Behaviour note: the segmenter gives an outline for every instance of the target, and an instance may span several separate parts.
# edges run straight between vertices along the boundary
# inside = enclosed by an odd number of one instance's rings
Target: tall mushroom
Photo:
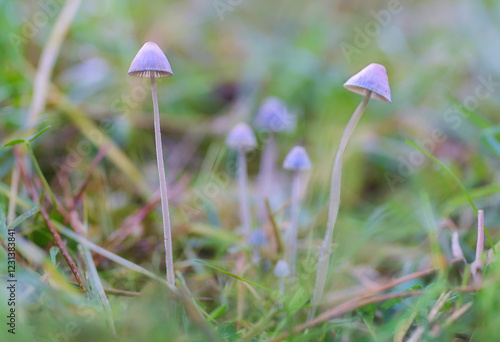
[[[238,151],[238,159],[237,163],[238,167],[238,182],[239,190],[240,212],[243,234],[248,242],[251,235],[252,224],[249,201],[248,200],[248,188],[247,165],[246,154],[247,152],[256,148],[257,144],[256,138],[251,128],[246,123],[238,123],[229,133],[226,139],[226,144],[229,148]]]
[[[391,94],[387,75],[385,67],[379,64],[372,63],[348,80],[344,85],[346,89],[358,94],[364,95],[364,98],[352,116],[346,127],[342,136],[333,167],[330,195],[330,200],[329,215],[325,237],[323,241],[319,256],[315,288],[312,303],[320,303],[323,293],[330,259],[332,236],[340,204],[341,178],[342,159],[346,146],[370,99],[371,98],[387,103],[391,103]],[[308,319],[312,319],[316,309],[312,306]]]
[[[265,199],[272,193],[272,182],[277,152],[276,137],[276,133],[288,131],[292,130],[295,126],[295,118],[289,114],[288,110],[284,102],[279,98],[271,96],[264,99],[257,112],[254,122],[256,129],[262,132],[269,133],[262,153],[258,178],[258,185],[260,194],[263,198],[258,207],[259,220],[262,222],[267,218],[267,211],[265,203]]]
[[[283,164],[283,168],[294,172],[293,177],[293,181],[291,195],[291,220],[289,240],[289,264],[292,273],[295,273],[296,267],[297,244],[298,228],[299,201],[300,183],[300,172],[308,170],[311,168],[311,163],[308,154],[304,147],[300,146],[294,146],[285,159]]]
[[[159,113],[155,77],[169,77],[173,75],[171,67],[165,55],[156,43],[152,42],[146,42],[136,55],[131,64],[128,73],[129,75],[137,77],[148,77],[151,81],[151,85],[154,114],[154,125],[156,152],[161,196],[162,211],[164,234],[164,241],[166,253],[166,268],[167,280],[170,285],[175,286],[175,279],[173,266],[172,243],[166,181],[165,168],[163,158]]]

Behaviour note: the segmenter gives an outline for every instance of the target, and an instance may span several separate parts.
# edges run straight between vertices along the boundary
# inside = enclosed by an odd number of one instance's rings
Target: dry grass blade
[[[50,86],[50,78],[62,44],[82,0],[68,0],[61,11],[51,32],[48,42],[45,46],[41,56],[39,65],[36,74],[34,82],[34,89],[33,98],[27,123],[28,127],[35,126],[39,115],[44,110],[49,86]]]
[[[49,230],[53,237],[55,242],[60,249],[62,254],[69,266],[76,280],[82,289],[86,291],[86,287],[82,277],[79,270],[66,247],[61,237],[57,231],[54,227],[51,221],[50,217],[41,203],[40,202],[41,207],[40,211],[45,222]],[[34,187],[31,182],[26,173],[22,161],[21,156],[18,152],[15,157],[17,166],[22,178],[25,183],[28,190],[34,202],[37,203],[39,202],[39,198]]]

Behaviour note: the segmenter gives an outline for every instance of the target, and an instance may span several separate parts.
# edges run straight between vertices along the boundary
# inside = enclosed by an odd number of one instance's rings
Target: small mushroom
[[[276,276],[281,278],[289,276],[291,273],[290,268],[286,260],[279,260],[276,264],[274,270],[275,277]]]
[[[318,267],[315,286],[312,303],[317,303],[321,300],[323,293],[330,259],[332,236],[340,204],[341,176],[342,160],[344,152],[348,142],[368,103],[371,98],[387,103],[391,103],[391,94],[387,75],[385,67],[379,64],[372,63],[348,80],[344,85],[345,88],[355,93],[364,95],[364,98],[352,116],[345,129],[342,136],[335,160],[332,173],[332,180],[330,192],[330,200],[329,215],[326,232],[319,255]],[[312,307],[308,316],[308,320],[312,319],[315,313],[315,307]]]
[[[165,55],[155,42],[146,42],[138,52],[131,64],[128,73],[129,75],[137,77],[150,77],[154,112],[154,125],[156,152],[160,187],[164,233],[164,241],[166,253],[166,267],[167,281],[170,285],[175,286],[175,280],[173,264],[172,243],[166,179],[162,148],[159,111],[155,79],[157,77],[169,77],[173,75],[169,62]]]
[[[257,143],[256,138],[251,128],[245,123],[239,123],[235,125],[226,138],[226,145],[230,148],[236,150],[242,150],[245,152],[255,149],[257,147]]]
[[[266,245],[268,243],[268,239],[263,229],[259,228],[254,230],[250,238],[250,243],[253,245],[258,247]]]
[[[290,114],[285,103],[277,97],[270,96],[264,99],[258,110],[254,120],[254,124],[257,130],[268,134],[262,153],[258,178],[258,186],[260,195],[263,199],[258,207],[259,221],[264,222],[267,218],[267,208],[264,200],[269,197],[272,192],[273,178],[277,153],[276,134],[280,132],[284,132],[293,130],[295,126],[295,117]]]
[[[283,168],[287,170],[296,171],[303,171],[311,169],[311,163],[307,152],[304,147],[300,146],[294,146],[290,151],[286,157],[283,164]]]
[[[272,132],[274,133],[292,130],[295,126],[295,120],[293,116],[289,114],[288,110],[284,102],[280,99],[276,97],[269,97],[264,99],[257,112],[254,122],[256,128],[261,131]]]
[[[290,268],[286,260],[279,260],[276,264],[274,270],[274,272],[275,276],[279,278],[279,293],[284,296],[285,290],[285,278],[289,276],[291,273]],[[282,306],[282,303],[280,303],[280,306]]]
[[[311,162],[305,148],[301,146],[294,146],[285,159],[283,164],[283,168],[294,172],[293,177],[293,181],[291,195],[291,222],[289,240],[289,262],[292,273],[295,273],[296,269],[297,244],[298,228],[299,201],[300,183],[300,172],[308,170],[311,168]]]
[[[261,256],[260,249],[268,243],[268,240],[266,235],[263,229],[261,228],[257,228],[252,231],[249,241],[250,243],[254,248],[252,258],[252,262],[254,265],[258,265],[261,260]]]
[[[385,67],[379,64],[372,63],[355,75],[350,78],[344,85],[345,88],[355,93],[387,103],[391,103],[391,93],[389,85],[387,73]]]
[[[246,123],[238,123],[229,133],[226,139],[226,144],[229,148],[238,151],[238,180],[239,190],[240,212],[240,216],[243,229],[243,234],[248,241],[251,235],[252,224],[249,201],[248,200],[248,188],[247,165],[246,154],[247,152],[256,148],[257,144],[256,138],[251,128]]]

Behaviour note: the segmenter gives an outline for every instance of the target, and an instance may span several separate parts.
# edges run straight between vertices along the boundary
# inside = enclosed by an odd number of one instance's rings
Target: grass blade
[[[114,336],[116,332],[111,307],[108,299],[106,295],[100,278],[94,263],[92,256],[88,247],[82,246],[83,254],[86,267],[88,271],[89,283],[91,289],[94,294],[100,302],[104,308],[108,322],[109,327]]]
[[[477,216],[478,212],[475,206],[469,193],[465,187],[455,174],[450,170],[448,166],[447,166],[434,156],[430,153],[421,147],[405,139],[405,143],[419,150],[420,151],[437,164],[447,172],[455,181],[459,187],[460,187]],[[494,253],[496,254],[495,247],[488,230],[486,227],[484,228],[488,239],[488,241]]]
[[[28,142],[31,142],[37,138],[49,129],[51,128],[51,125],[49,125],[47,126],[35,134],[25,140]]]
[[[24,143],[27,141],[23,139],[15,139],[13,140],[12,140],[3,145],[3,147],[1,148],[3,148],[16,145],[19,144]]]
[[[195,260],[196,262],[213,269],[218,271],[229,276],[241,281],[246,282],[246,283],[262,289],[266,291],[274,294],[276,292],[260,284],[244,278],[222,269],[208,263],[202,260]]]
[[[42,172],[33,152],[29,143],[26,143],[29,152],[34,165],[47,191],[48,192],[53,204],[54,208],[57,208],[57,203],[53,194],[45,177]]]
[[[39,204],[31,209],[25,212],[21,215],[16,218],[10,225],[8,225],[7,229],[13,229],[27,219],[40,211],[41,207]]]

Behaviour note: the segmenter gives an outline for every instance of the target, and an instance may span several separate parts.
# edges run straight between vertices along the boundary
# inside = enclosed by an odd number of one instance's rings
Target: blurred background
[[[498,119],[500,68],[498,61],[500,3],[492,0],[417,1],[403,0],[273,1],[227,0],[143,1],[89,0],[75,6],[75,16],[67,15],[69,27],[60,46],[48,44],[57,39],[56,21],[66,1],[0,0],[0,136],[2,145],[15,138],[23,138],[48,125],[52,127],[32,143],[34,153],[56,197],[63,199],[78,189],[100,148],[107,154],[91,174],[84,197],[89,239],[100,246],[132,214],[158,197],[151,97],[148,81],[126,75],[134,55],[146,41],[155,41],[167,55],[175,76],[157,80],[164,148],[170,193],[176,270],[184,274],[187,285],[196,296],[217,298],[204,304],[207,311],[234,300],[234,291],[212,271],[197,267],[193,259],[206,259],[226,269],[232,268],[231,252],[239,222],[233,154],[223,145],[226,134],[239,120],[252,124],[261,101],[270,95],[280,97],[297,119],[294,131],[277,134],[276,186],[269,202],[281,227],[287,227],[288,209],[280,209],[289,196],[290,173],[280,170],[284,157],[295,144],[302,144],[308,151],[314,168],[306,174],[301,207],[299,248],[304,260],[313,259],[325,233],[332,163],[342,132],[362,97],[343,89],[344,81],[372,62],[386,66],[392,93],[392,104],[371,101],[349,144],[344,158],[341,208],[334,235],[335,244],[326,292],[331,300],[354,287],[433,265],[430,236],[436,232],[443,256],[451,258],[449,219],[457,227],[466,259],[474,259],[476,216],[459,186],[449,175],[405,140],[425,148],[453,171],[469,192],[477,208],[485,209],[486,224],[494,242],[498,240],[499,170],[500,145]],[[161,213],[157,207],[133,226],[121,244],[112,248],[115,253],[160,275],[164,270]],[[147,332],[160,338],[162,325],[152,310],[153,294],[142,301],[110,297],[118,325],[135,337]],[[67,316],[75,313],[73,298],[56,297],[44,304],[25,294],[26,307],[21,316],[39,336],[49,336]],[[104,259],[97,267],[108,287],[142,292],[147,280]],[[34,109],[36,76],[44,51],[55,58],[43,106]],[[1,208],[7,212],[14,162],[12,148],[0,149]],[[260,148],[248,156],[253,203],[257,203],[255,183],[267,134],[256,132]],[[24,235],[47,253],[52,244],[40,219],[30,223]],[[232,323],[234,311],[230,304],[218,321],[231,337],[238,336]],[[105,327],[77,335],[79,341],[105,335]],[[273,277],[264,264],[259,280],[272,288]],[[370,335],[353,327],[345,329],[353,341]],[[133,325],[132,308],[148,317]],[[474,310],[493,310],[497,297]],[[260,314],[256,305],[249,308],[249,322]],[[304,276],[306,286],[312,290],[315,274]],[[485,338],[496,332],[493,324],[482,332]],[[34,284],[33,273],[21,275]],[[50,314],[54,317],[51,324],[42,324]],[[263,255],[272,262],[276,255]],[[149,287],[149,294],[162,292]],[[21,184],[19,194],[27,195]]]

